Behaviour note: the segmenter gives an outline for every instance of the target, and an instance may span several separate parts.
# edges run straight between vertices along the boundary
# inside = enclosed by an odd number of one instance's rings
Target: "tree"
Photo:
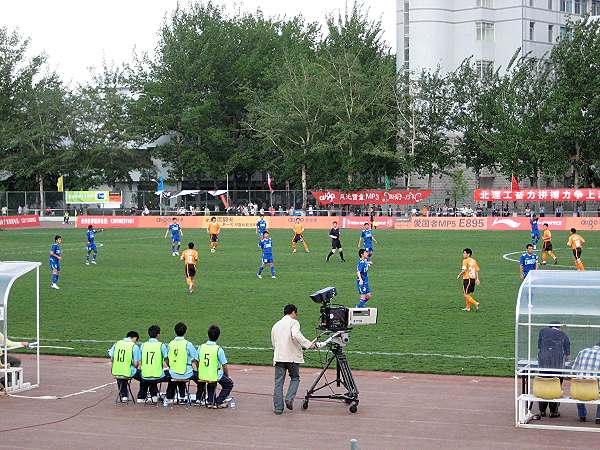
[[[104,64],[100,73],[94,74],[91,82],[79,87],[76,99],[77,111],[73,136],[73,156],[70,167],[91,185],[96,185],[104,183],[114,186],[117,182],[131,182],[131,172],[135,170],[147,170],[152,167],[148,150],[134,141],[135,135],[131,127],[130,106],[133,100],[127,85],[126,68],[110,67]]]
[[[464,177],[464,170],[457,170],[449,173],[452,181],[452,184],[450,192],[450,196],[454,204],[454,208],[456,208],[458,201],[463,200],[466,196],[468,189],[467,183]]]
[[[394,140],[394,131],[390,117],[395,112],[388,99],[394,94],[392,88],[395,75],[394,61],[381,38],[381,22],[371,22],[358,3],[354,3],[351,9],[346,11],[344,15],[330,16],[327,20],[327,37],[319,48],[318,59],[329,84],[328,98],[325,104],[327,114],[332,116],[333,123],[328,133],[331,144],[337,151],[338,169],[330,175],[331,182],[349,188],[372,184],[382,177],[384,172],[396,173],[397,156]],[[338,173],[344,174],[345,180],[335,178]]]
[[[258,137],[267,140],[277,149],[277,153],[271,160],[272,168],[279,167],[279,173],[288,180],[298,169],[301,175],[302,199],[302,207],[307,208],[307,188],[309,167],[317,168],[325,161],[322,157],[325,146],[325,137],[326,123],[324,110],[328,91],[321,68],[318,64],[312,63],[302,55],[298,58],[285,60],[281,75],[282,82],[269,97],[263,100],[258,98],[250,107],[249,127],[257,133]]]
[[[548,100],[551,117],[550,134],[561,150],[560,160],[568,162],[572,175],[572,185],[577,188],[590,176],[595,176],[589,169],[593,166],[598,167],[600,160],[600,102],[598,101],[600,89],[600,22],[587,18],[580,21],[567,23],[568,31],[550,53],[550,62],[552,70],[552,82]]]
[[[59,174],[63,157],[68,148],[68,140],[71,116],[68,98],[68,92],[57,75],[46,70],[44,55],[27,58],[29,40],[23,38],[15,32],[10,33],[7,28],[0,28],[0,137],[0,162],[3,168],[11,173],[13,178],[22,180],[27,188],[35,183],[39,191],[41,215],[45,211],[44,195],[45,183],[50,182],[54,184]]]

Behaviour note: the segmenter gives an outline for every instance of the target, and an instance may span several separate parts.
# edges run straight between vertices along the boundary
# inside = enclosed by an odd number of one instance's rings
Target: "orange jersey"
[[[581,248],[585,242],[585,240],[579,235],[575,233],[570,235],[568,241],[567,245],[572,249],[574,249]]]
[[[198,253],[196,250],[192,249],[186,249],[182,254],[180,258],[186,264],[196,265],[198,261]]]
[[[480,269],[476,261],[473,258],[469,257],[463,260],[462,268],[463,274],[463,279],[477,279],[477,274]]]
[[[549,229],[548,229],[544,231],[543,234],[542,238],[544,242],[550,242],[552,238],[552,235]]]
[[[300,224],[294,224],[293,228],[295,235],[300,235],[302,234],[304,230],[302,225]]]
[[[209,234],[219,234],[221,226],[219,223],[216,223],[210,222],[208,226]]]

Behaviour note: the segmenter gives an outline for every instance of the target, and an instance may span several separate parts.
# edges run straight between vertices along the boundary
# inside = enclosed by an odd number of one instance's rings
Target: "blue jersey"
[[[357,265],[357,272],[359,272],[364,283],[368,283],[368,276],[369,262],[370,261],[366,260],[359,259]],[[357,281],[359,280],[357,276]]]
[[[264,219],[260,219],[257,223],[256,226],[259,234],[262,235],[267,228],[267,223]]]
[[[372,248],[373,239],[373,235],[372,230],[368,229],[370,230],[363,230],[361,233],[361,237],[363,241],[364,247],[370,249]]]
[[[171,233],[172,239],[172,240],[176,241],[180,241],[181,227],[180,225],[176,223],[171,223],[168,228]]]
[[[520,263],[523,268],[523,274],[526,276],[529,271],[537,269],[536,268],[536,267],[538,260],[538,256],[534,253],[531,254],[531,255],[527,253],[523,253],[520,258]]]
[[[86,235],[87,235],[88,244],[90,245],[94,245],[95,241],[94,243],[96,232],[96,231],[92,229],[93,230],[88,230]]]
[[[538,222],[538,218],[534,218],[536,219],[531,219],[531,230],[532,234],[539,234]]]
[[[52,253],[53,253],[58,256],[61,256],[61,249],[59,244],[55,243],[53,244],[52,245],[50,251],[50,256],[49,258],[50,262],[58,263],[59,261],[57,258],[52,255]]]
[[[263,259],[270,257],[272,257],[272,241],[271,237],[266,239],[262,239],[259,243],[260,248],[262,249],[262,253]]]

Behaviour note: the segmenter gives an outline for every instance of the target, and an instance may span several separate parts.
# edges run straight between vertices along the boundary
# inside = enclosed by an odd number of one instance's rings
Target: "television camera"
[[[336,287],[327,287],[309,295],[313,301],[320,304],[320,319],[318,328],[323,331],[320,336],[328,335],[328,338],[316,344],[318,348],[327,346],[331,353],[325,362],[324,367],[307,392],[302,407],[307,410],[310,398],[324,398],[344,401],[349,407],[349,412],[356,413],[359,401],[357,387],[343,349],[349,341],[349,334],[353,326],[372,325],[377,324],[377,308],[351,308],[330,303],[337,293]],[[326,380],[321,386],[317,387],[335,360],[336,364],[336,379],[330,382]],[[330,388],[335,384],[338,388],[343,386],[346,391],[345,393],[332,393],[328,395],[318,395],[317,392],[325,388]]]

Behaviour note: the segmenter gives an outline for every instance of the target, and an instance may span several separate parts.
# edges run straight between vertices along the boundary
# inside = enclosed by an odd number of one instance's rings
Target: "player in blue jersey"
[[[177,221],[177,218],[172,218],[172,223],[169,225],[164,237],[166,238],[170,232],[171,233],[172,247],[172,256],[178,256],[181,244],[181,237],[183,236],[183,232],[180,225]]]
[[[531,244],[527,244],[526,249],[527,251],[521,255],[519,262],[520,262],[520,276],[523,281],[531,270],[539,270],[538,256],[533,251],[535,247]]]
[[[92,225],[88,225],[88,230],[86,234],[87,240],[87,253],[86,260],[85,264],[88,265],[92,264],[96,264],[97,252],[97,247],[95,243],[95,237],[96,233],[104,231],[103,229],[95,230]],[[91,256],[91,261],[90,259]]]
[[[259,242],[262,238],[264,233],[267,229],[267,223],[265,220],[263,215],[259,215],[261,216],[256,224],[257,235]]]
[[[265,231],[259,243],[259,246],[262,250],[261,264],[256,275],[258,278],[262,278],[262,272],[266,264],[269,264],[271,270],[272,278],[276,278],[273,259],[272,248],[272,241],[269,235],[269,231]]]
[[[62,238],[59,234],[54,237],[54,242],[51,247],[49,255],[49,264],[51,272],[51,288],[56,289],[60,289],[57,283],[59,278],[60,272],[60,262],[62,258],[62,252],[60,246],[62,242]]]
[[[530,220],[531,228],[531,237],[532,241],[531,241],[534,251],[537,247],[537,243],[539,242],[541,236],[540,233],[538,225],[538,217],[534,214]]]
[[[360,297],[359,303],[355,306],[359,308],[366,307],[366,303],[371,297],[371,292],[369,287],[368,272],[370,265],[372,264],[369,260],[369,252],[365,249],[360,249],[358,254],[359,258],[357,265],[357,269],[356,274],[357,275],[356,284]]]
[[[373,242],[378,243],[374,236],[370,224],[367,222],[365,222],[358,242],[358,246],[360,249],[361,240],[364,248],[368,253],[368,257],[371,257],[373,253]]]

